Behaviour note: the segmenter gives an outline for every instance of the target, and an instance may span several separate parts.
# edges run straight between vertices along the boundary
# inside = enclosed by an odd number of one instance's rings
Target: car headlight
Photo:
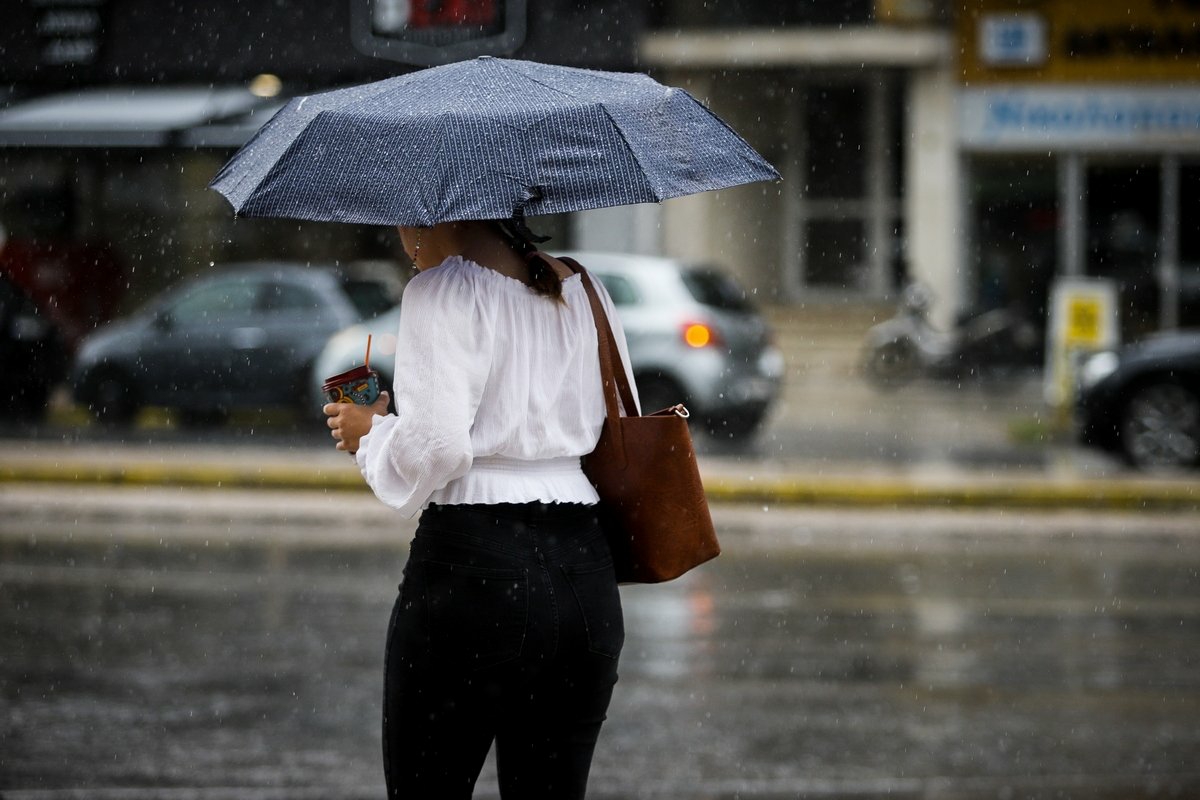
[[[1117,370],[1120,363],[1119,355],[1109,350],[1094,354],[1085,360],[1079,374],[1080,387],[1085,390],[1089,390]]]

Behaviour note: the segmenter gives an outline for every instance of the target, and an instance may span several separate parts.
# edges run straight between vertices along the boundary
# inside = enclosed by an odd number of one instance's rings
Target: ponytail
[[[516,252],[524,259],[530,270],[530,286],[539,294],[564,303],[562,297],[562,282],[548,261],[548,257],[537,248],[536,244],[545,241],[549,238],[535,235],[526,227],[523,217],[514,217],[513,219],[497,221],[497,227],[503,237]]]

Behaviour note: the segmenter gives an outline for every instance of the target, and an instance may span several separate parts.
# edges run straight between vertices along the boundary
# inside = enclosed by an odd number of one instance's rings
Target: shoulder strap
[[[593,283],[590,274],[581,264],[570,258],[559,258],[574,272],[580,275],[588,296],[597,332],[599,356],[608,416],[615,418],[619,416],[619,409],[617,404],[618,392],[627,416],[637,416],[638,412],[629,383],[628,374],[615,341],[607,315]]]

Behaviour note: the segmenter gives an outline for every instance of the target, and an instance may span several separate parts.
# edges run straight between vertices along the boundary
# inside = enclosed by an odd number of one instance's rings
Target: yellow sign
[[[1097,82],[1200,81],[1200,4],[1194,0],[1160,0],[1137,2],[1126,0],[1091,0],[1083,6],[1075,0],[976,0],[958,14],[957,31],[960,46],[962,79],[968,84],[1000,82]]]
[[[1117,286],[1112,280],[1095,278],[1058,278],[1052,287],[1045,376],[1045,398],[1050,405],[1062,408],[1070,407],[1074,396],[1078,370],[1086,354],[1117,346],[1119,339],[1119,327],[1117,315]]]
[[[1067,320],[1065,336],[1065,343],[1069,346],[1098,347],[1102,341],[1102,323],[1103,303],[1099,297],[1075,296],[1067,299]]]

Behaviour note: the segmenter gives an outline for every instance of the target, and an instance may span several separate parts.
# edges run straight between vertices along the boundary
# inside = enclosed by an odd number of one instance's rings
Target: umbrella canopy
[[[292,99],[227,163],[210,184],[242,215],[375,224],[427,225],[464,219],[502,219],[646,202],[776,178],[780,175],[737,134],[683,90],[665,87],[645,75],[595,71],[486,56],[355,87]]]

